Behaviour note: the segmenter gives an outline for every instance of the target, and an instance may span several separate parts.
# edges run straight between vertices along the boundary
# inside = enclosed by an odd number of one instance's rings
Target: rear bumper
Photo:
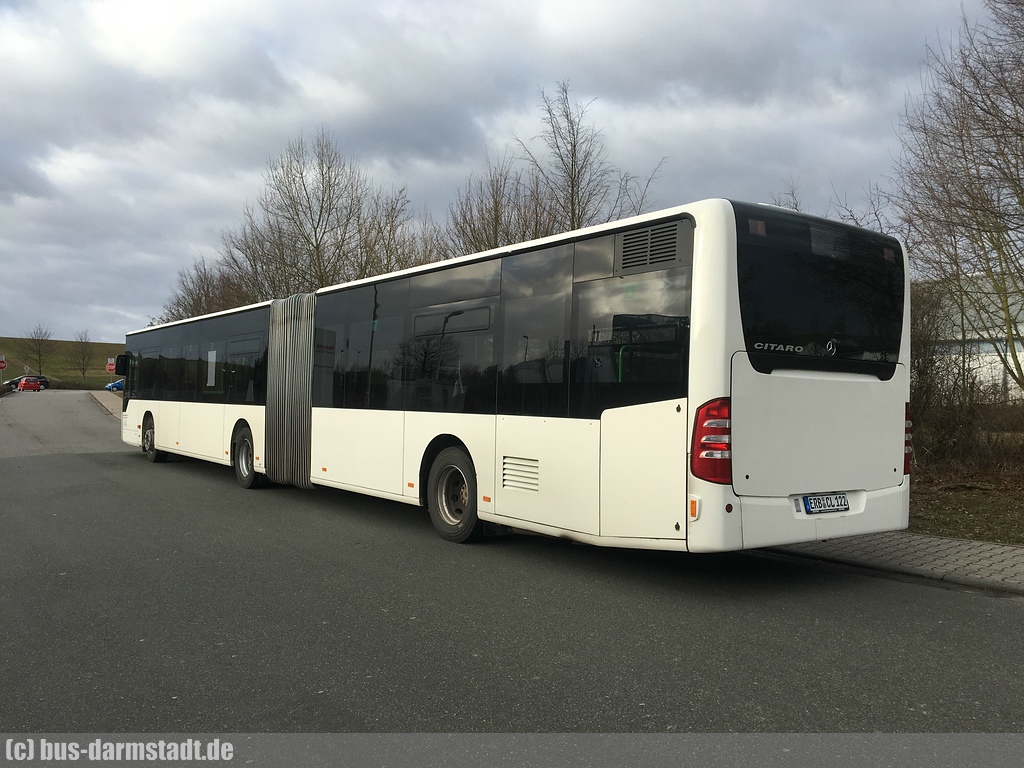
[[[906,529],[909,522],[909,480],[905,477],[903,485],[875,491],[863,491],[850,494],[851,511],[811,515],[799,511],[789,497],[739,497],[741,512],[743,549],[749,549],[788,544],[817,541],[853,535]]]

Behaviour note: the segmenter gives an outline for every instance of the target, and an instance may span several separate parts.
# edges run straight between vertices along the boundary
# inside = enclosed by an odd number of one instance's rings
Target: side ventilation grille
[[[691,263],[693,235],[693,223],[688,220],[677,220],[656,225],[648,228],[625,232],[618,236],[616,266],[615,274],[626,274],[650,271],[663,268]]]
[[[502,467],[502,487],[535,492],[539,492],[539,460],[527,458],[504,456]]]

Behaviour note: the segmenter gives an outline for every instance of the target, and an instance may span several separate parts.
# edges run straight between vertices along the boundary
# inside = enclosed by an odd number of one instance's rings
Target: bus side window
[[[573,334],[570,347],[572,356],[569,413],[576,418],[598,418],[605,409],[646,402],[685,397],[687,392],[689,345],[690,270],[689,266],[582,283],[574,285]]]
[[[564,245],[505,258],[502,263],[501,311],[503,320],[502,351],[498,366],[498,412],[505,414],[540,416],[567,416],[565,354],[573,273],[573,245]]]

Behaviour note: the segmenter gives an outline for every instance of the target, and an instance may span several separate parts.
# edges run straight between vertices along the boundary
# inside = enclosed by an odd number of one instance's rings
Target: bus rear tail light
[[[912,444],[912,425],[910,407],[910,403],[907,402],[905,412],[905,438],[904,461],[904,475],[909,475],[911,470]]]
[[[730,399],[722,398],[703,404],[696,413],[691,448],[691,472],[697,478],[719,484],[732,484]]]

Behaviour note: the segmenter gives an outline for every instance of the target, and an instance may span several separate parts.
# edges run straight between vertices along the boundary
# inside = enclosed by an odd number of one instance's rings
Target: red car
[[[41,391],[43,387],[41,381],[38,377],[26,376],[18,383],[18,391]]]

